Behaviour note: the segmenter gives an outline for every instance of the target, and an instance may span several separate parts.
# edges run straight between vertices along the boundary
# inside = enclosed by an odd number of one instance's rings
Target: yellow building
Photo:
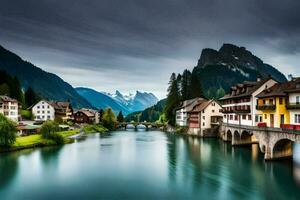
[[[263,91],[255,97],[259,98],[257,103],[256,109],[257,109],[259,114],[258,117],[258,122],[260,122],[267,123],[265,124],[269,127],[281,128],[279,127],[283,124],[290,124],[290,115],[289,110],[287,110],[286,106],[288,103],[288,98],[289,98],[285,90],[288,85],[287,83],[278,83],[276,84],[270,88]]]

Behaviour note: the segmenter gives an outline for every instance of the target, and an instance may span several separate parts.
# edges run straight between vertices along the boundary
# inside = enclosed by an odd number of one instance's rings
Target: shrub
[[[6,118],[4,115],[0,114],[0,146],[9,146],[15,143],[16,139],[16,131],[17,133],[16,125],[14,122]]]
[[[56,144],[62,144],[64,143],[64,139],[62,135],[56,132],[60,131],[59,130],[59,124],[53,121],[47,121],[45,122],[44,122],[41,128],[41,133],[43,138],[48,139],[50,139],[56,142]]]

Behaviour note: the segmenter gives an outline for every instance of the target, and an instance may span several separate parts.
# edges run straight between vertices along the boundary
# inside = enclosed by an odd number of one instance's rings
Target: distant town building
[[[53,120],[58,117],[59,117],[64,121],[66,121],[72,119],[73,114],[73,110],[70,103],[68,102],[58,102],[42,100],[40,101],[32,107],[32,112],[35,117],[35,120],[40,121]]]
[[[187,112],[188,114],[188,134],[204,136],[210,133],[207,132],[209,131],[216,126],[218,126],[220,122],[221,122],[223,117],[222,112],[221,113],[222,108],[220,104],[214,100],[212,100],[198,99],[194,105],[193,105],[192,109]]]
[[[75,112],[74,117],[74,122],[77,123],[87,123],[89,124],[96,123],[96,114],[90,110],[86,109],[82,109]]]
[[[258,123],[262,121],[262,115],[256,110],[257,102],[257,98],[256,96],[264,90],[269,88],[276,84],[277,82],[271,78],[266,79],[262,81],[259,77],[256,81],[252,82],[250,81],[246,81],[240,84],[234,86],[230,88],[230,93],[226,95],[220,99],[223,108],[222,111],[224,116],[223,121],[227,123],[241,125],[255,126]]]
[[[205,99],[201,98],[192,98],[194,99],[187,100],[182,102],[179,108],[176,109],[176,124],[179,126],[188,126],[187,121],[187,117],[188,117],[187,113],[192,110],[195,105],[196,105],[198,101],[201,101]]]
[[[18,105],[18,101],[9,97],[4,95],[0,95],[0,113],[1,113],[6,117],[12,120],[17,122],[18,120],[18,111],[19,107]]]

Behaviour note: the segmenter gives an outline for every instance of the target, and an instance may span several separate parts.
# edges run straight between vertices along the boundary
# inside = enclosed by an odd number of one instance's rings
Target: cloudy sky
[[[292,74],[300,76],[300,13],[300,0],[294,0],[169,0],[28,0],[24,1],[16,0],[0,0],[0,44],[47,71],[55,73],[74,86],[86,86],[101,91],[112,92],[117,89],[125,93],[132,92],[139,90],[152,92],[160,98],[165,96],[168,79],[172,72],[181,72],[186,68],[192,69],[196,64],[202,49],[206,47],[218,49],[224,43],[232,43],[240,46],[244,46],[266,62],[273,65],[285,74]]]

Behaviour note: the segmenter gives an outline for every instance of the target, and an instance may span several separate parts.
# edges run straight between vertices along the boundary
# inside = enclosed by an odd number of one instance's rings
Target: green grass
[[[14,147],[24,147],[34,145],[39,145],[39,144],[47,146],[48,145],[55,145],[55,142],[52,140],[43,138],[40,134],[37,134],[33,135],[25,136],[21,137],[17,137],[16,142],[11,146]],[[65,143],[69,143],[70,141],[68,137],[76,134],[80,131],[79,129],[75,129],[73,130],[57,132],[60,134],[64,137],[65,141]]]
[[[108,129],[107,129],[101,125],[86,125],[83,129],[83,130],[86,134],[97,133],[104,133],[108,132]]]

